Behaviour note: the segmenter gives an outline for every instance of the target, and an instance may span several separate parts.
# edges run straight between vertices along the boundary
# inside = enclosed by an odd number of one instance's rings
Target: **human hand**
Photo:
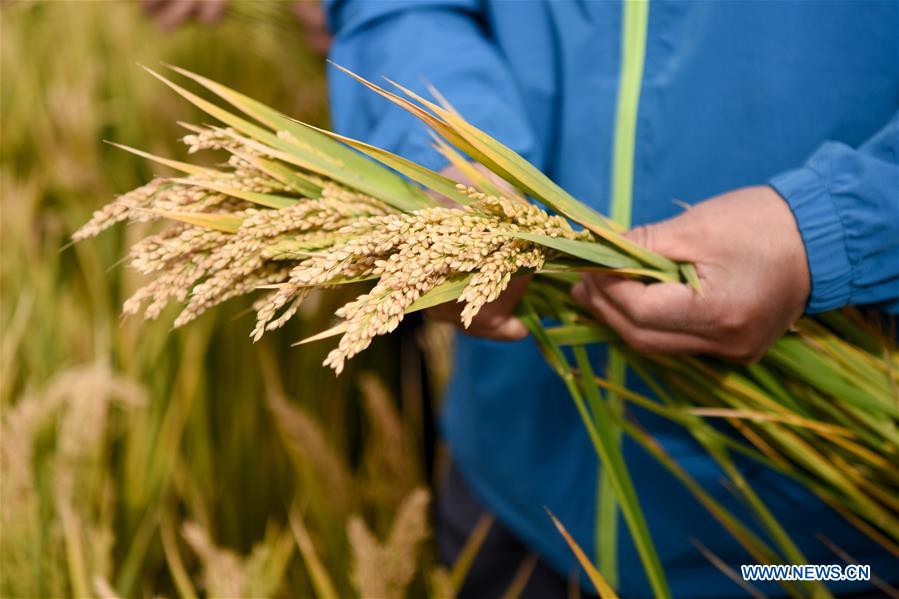
[[[479,337],[500,341],[512,341],[527,337],[528,331],[524,323],[513,314],[532,277],[528,276],[513,277],[504,292],[494,301],[483,306],[467,328],[462,326],[461,313],[464,305],[454,301],[445,303],[426,310],[426,315],[432,319],[450,323],[458,327],[468,334]],[[467,183],[467,180],[456,167],[449,166],[440,173],[456,181]],[[493,182],[499,186],[508,185],[495,177]],[[441,196],[437,199],[445,199]]]
[[[528,335],[528,331],[524,323],[513,314],[532,277],[528,276],[521,276],[511,279],[505,291],[494,301],[483,306],[466,329],[463,325],[461,319],[463,304],[453,301],[430,308],[425,312],[430,319],[451,323],[469,335],[499,341],[509,341],[520,340]]]
[[[756,362],[802,314],[810,291],[810,279],[804,245],[795,220],[786,202],[769,186],[744,188],[709,199],[666,221],[633,229],[626,235],[638,244],[674,260],[694,262],[703,288],[701,295],[685,284],[667,283],[649,284],[612,276],[588,274],[572,289],[573,296],[595,316],[616,331],[630,347],[644,353],[688,353],[707,354],[742,363]]]
[[[292,10],[303,30],[306,41],[312,51],[323,57],[327,55],[332,41],[330,32],[328,28],[325,13],[319,1],[302,0],[294,3]]]
[[[209,24],[217,22],[223,15],[227,7],[227,0],[140,0],[140,4],[144,11],[153,18],[159,28],[165,31],[172,31],[188,20],[194,18],[202,23]]]
[[[138,0],[144,12],[153,18],[159,28],[164,31],[171,31],[193,18],[204,24],[211,24],[220,20],[227,8],[228,0]],[[326,56],[331,43],[331,36],[327,26],[324,10],[319,1],[299,0],[292,5],[291,10],[301,26],[306,41],[312,51],[319,56]]]

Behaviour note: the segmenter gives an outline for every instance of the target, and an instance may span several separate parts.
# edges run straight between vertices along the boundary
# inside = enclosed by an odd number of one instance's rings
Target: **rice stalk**
[[[239,556],[229,550],[218,547],[209,537],[207,532],[197,524],[188,522],[182,528],[182,535],[199,558],[203,566],[203,585],[209,597],[222,599],[239,597],[243,596],[247,582],[247,575],[246,568]]]
[[[370,493],[379,492],[390,498],[392,503],[398,503],[415,485],[419,461],[413,455],[412,440],[407,437],[393,399],[381,380],[371,374],[367,373],[360,376],[359,384],[367,421],[370,423],[370,433],[367,437],[365,453],[372,471],[370,477],[373,483],[366,491]]]
[[[311,292],[366,282],[369,290],[335,311],[339,323],[307,341],[341,336],[323,363],[339,374],[349,360],[367,348],[375,337],[392,332],[408,312],[452,300],[462,303],[462,322],[467,327],[483,306],[499,297],[513,276],[536,273],[523,302],[522,315],[549,362],[568,387],[599,456],[656,595],[669,596],[667,583],[621,452],[613,440],[617,429],[631,430],[600,389],[591,368],[583,346],[597,341],[613,343],[660,397],[639,399],[686,426],[726,472],[784,559],[797,563],[805,559],[732,462],[733,443],[721,439],[692,408],[703,408],[707,417],[723,417],[747,440],[735,450],[777,468],[894,541],[899,539],[899,508],[892,498],[899,489],[894,465],[899,457],[899,352],[885,335],[865,325],[851,312],[800,320],[756,366],[735,366],[703,358],[636,355],[575,305],[567,291],[578,270],[595,270],[652,281],[679,281],[699,288],[692,266],[672,262],[630,242],[605,218],[581,204],[505,146],[468,124],[458,113],[398,86],[397,94],[360,79],[362,83],[416,115],[435,131],[441,151],[455,163],[463,153],[510,186],[501,190],[484,177],[473,187],[450,184],[446,178],[383,150],[296,122],[253,100],[201,76],[174,69],[225,101],[238,115],[161,76],[155,76],[226,127],[194,127],[186,140],[191,150],[227,152],[231,158],[219,168],[159,179],[103,208],[75,237],[80,241],[122,220],[174,222],[160,233],[134,246],[131,264],[154,278],[128,301],[124,310],[154,318],[172,300],[184,306],[174,325],[180,326],[228,299],[261,288],[269,292],[258,304],[253,339],[288,322]],[[377,567],[380,545],[359,519],[349,525],[357,562],[357,580],[390,572]],[[766,562],[775,559],[770,548],[750,536],[695,488],[690,489]],[[360,158],[351,147],[455,202],[442,205],[393,172]],[[381,592],[396,591],[385,577],[371,587]],[[531,195],[558,215],[522,200]],[[547,327],[540,318],[552,317],[562,325]],[[673,469],[663,454],[650,452]],[[572,346],[574,365],[563,347]],[[298,438],[316,437],[306,429]]]
[[[479,517],[458,554],[449,572],[449,582],[455,594],[459,592],[475,559],[480,551],[495,521],[494,515],[486,512]]]
[[[342,456],[337,452],[314,416],[306,408],[288,403],[286,399],[277,395],[269,394],[268,401],[274,419],[288,449],[299,463],[307,464],[314,474],[314,478],[323,488],[324,494],[340,511],[353,495],[353,478]]]
[[[109,441],[104,434],[112,405],[137,406],[145,402],[145,392],[133,382],[113,374],[104,365],[72,369],[60,374],[41,392],[23,397],[14,407],[4,413],[0,450],[2,479],[0,483],[0,524],[3,530],[2,559],[0,586],[6,596],[37,596],[60,593],[90,595],[94,578],[106,579],[112,572],[112,505],[111,488],[97,465],[103,458]],[[40,490],[45,474],[51,478],[52,498],[45,498]],[[41,442],[50,436],[52,452]],[[65,578],[56,577],[61,570],[66,572]],[[46,522],[48,512],[54,515]]]
[[[309,573],[317,599],[339,599],[335,586],[318,556],[317,552],[303,521],[302,515],[296,510],[291,512],[290,519],[290,525],[305,566]]]
[[[409,494],[399,508],[393,524],[385,542],[379,542],[360,517],[351,518],[347,525],[347,532],[354,555],[353,577],[358,591],[362,597],[381,597],[385,599],[400,599],[415,574],[419,545],[428,536],[427,509],[430,499],[429,493],[422,487]]]
[[[452,585],[449,572],[445,568],[439,567],[432,570],[428,580],[429,592],[429,596],[435,599],[455,599],[456,595],[455,590]]]
[[[92,552],[93,539],[102,537],[108,516],[115,539],[103,590],[93,572],[85,574],[89,596],[179,596],[158,538],[165,513],[176,528],[185,517],[199,522],[217,540],[242,554],[263,534],[267,519],[285,516],[284,492],[316,485],[315,479],[298,481],[264,406],[250,399],[264,394],[263,383],[254,376],[254,360],[261,346],[240,343],[243,333],[228,323],[248,302],[234,301],[225,311],[169,336],[170,311],[160,315],[162,326],[141,327],[136,319],[119,320],[119,305],[147,278],[140,272],[112,267],[131,243],[159,231],[155,222],[131,224],[90,243],[66,247],[71,232],[86,220],[97,201],[151,180],[152,173],[174,174],[167,164],[150,169],[146,162],[101,143],[103,138],[117,139],[167,156],[181,151],[172,141],[178,134],[176,117],[205,123],[201,115],[180,112],[177,100],[134,68],[134,63],[176,62],[238,83],[259,98],[319,123],[325,121],[323,68],[307,54],[286,3],[260,1],[235,3],[222,22],[211,28],[188,26],[167,36],[156,33],[136,3],[18,2],[0,9],[3,120],[0,225],[3,249],[0,261],[0,327],[3,331],[0,395],[4,420],[27,397],[41,397],[58,374],[83,364],[109,364],[110,371],[144,386],[148,402],[141,408],[113,409],[95,435],[107,445],[100,459],[77,463],[75,478],[94,482],[73,504],[86,563],[106,554],[102,540]],[[0,525],[0,597],[73,597],[53,487],[57,429],[65,415],[64,405],[36,427],[31,459],[38,526],[32,529],[30,511],[13,512],[16,526]],[[309,409],[338,453],[346,453],[345,433],[335,424],[356,416],[355,384],[347,379],[322,387],[319,351],[314,349],[279,366],[288,389],[315,389]],[[276,333],[282,344],[314,331],[312,322],[332,313],[341,293],[331,293],[317,302],[306,301],[286,331]],[[329,565],[342,563],[342,525],[333,525],[314,511],[310,525]],[[9,567],[16,531],[31,532],[20,570]],[[251,4],[273,14],[267,21],[234,22],[233,15]],[[286,573],[281,595],[298,596],[307,588],[302,574]],[[355,497],[350,501],[368,514],[392,513],[393,506]],[[188,575],[198,580],[199,564],[182,544]],[[333,568],[342,590],[350,588],[344,571]],[[197,169],[210,164],[202,155],[195,155]],[[211,162],[229,160],[225,150]],[[4,431],[0,445],[13,438]],[[367,355],[351,369],[363,367]]]

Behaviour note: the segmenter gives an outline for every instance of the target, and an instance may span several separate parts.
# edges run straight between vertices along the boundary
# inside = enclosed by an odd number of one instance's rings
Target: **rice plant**
[[[469,124],[448,105],[427,100],[396,84],[396,94],[357,77],[358,81],[417,116],[433,130],[436,148],[471,180],[466,186],[386,151],[295,121],[251,98],[197,74],[173,66],[173,70],[225,103],[228,109],[151,70],[174,91],[222,123],[221,127],[186,125],[189,151],[214,150],[228,154],[226,166],[215,169],[132,151],[181,172],[181,176],[156,179],[99,210],[74,238],[81,241],[123,220],[174,222],[131,248],[132,265],[154,278],[125,303],[125,309],[154,319],[170,301],[183,304],[175,326],[189,322],[205,310],[235,296],[267,289],[256,305],[255,340],[290,321],[310,293],[368,281],[369,289],[336,311],[337,325],[302,342],[341,336],[323,363],[338,373],[376,337],[393,331],[407,313],[450,301],[460,301],[466,326],[482,307],[499,296],[514,276],[533,274],[519,314],[570,391],[606,472],[655,594],[668,596],[667,584],[614,431],[628,433],[673,472],[760,562],[805,563],[802,554],[734,466],[733,455],[746,456],[798,479],[890,551],[899,554],[899,510],[894,498],[897,493],[899,353],[886,334],[864,323],[855,312],[831,313],[817,320],[803,319],[755,366],[737,366],[697,357],[642,356],[635,354],[575,305],[568,290],[581,270],[597,270],[646,280],[683,282],[702,292],[693,265],[670,261],[627,240],[613,223],[569,195],[512,151]],[[717,503],[644,432],[609,408],[603,388],[684,425],[721,465],[774,542],[768,545]],[[584,345],[599,341],[612,342],[656,391],[659,401],[636,395],[594,376]],[[739,442],[710,425],[710,418],[724,418],[744,437]],[[471,167],[472,160],[504,184]],[[449,206],[425,192],[443,195]],[[534,198],[553,213],[528,202]]]
[[[303,518],[310,539],[341,597],[355,589],[345,571],[351,557],[345,522],[356,513],[379,538],[387,529],[403,496],[425,483],[421,462],[378,459],[384,440],[375,430],[401,431],[411,447],[420,442],[421,422],[409,414],[419,398],[396,394],[395,340],[380,344],[384,357],[362,356],[337,383],[319,366],[327,351],[286,352],[290,340],[316,332],[342,302],[340,295],[312,295],[286,329],[253,346],[232,322],[251,306],[241,299],[171,335],[168,322],[153,327],[120,317],[120,304],[146,281],[141,275],[115,265],[127,246],[151,232],[148,225],[129,226],[88,244],[69,245],[70,236],[102,201],[135,186],[153,174],[144,162],[103,143],[103,138],[125,141],[163,153],[175,152],[176,118],[203,119],[199,110],[188,114],[134,65],[174,62],[239,83],[266,102],[321,125],[327,121],[323,65],[306,47],[286,2],[235,2],[216,28],[187,27],[163,36],[141,15],[137,2],[3,2],[0,11],[0,56],[3,133],[0,137],[0,286],[2,458],[0,545],[0,597],[193,597],[208,594],[203,556],[232,555],[250,597],[260,588],[276,596],[310,596],[313,581],[298,548],[286,549],[295,515]],[[366,400],[357,377],[367,369],[376,369],[386,390],[380,399]],[[396,410],[394,424],[376,425],[364,406],[371,404]],[[410,593],[424,594],[428,573],[412,580]],[[422,547],[418,570],[430,569],[428,544]],[[191,542],[205,540],[211,553],[200,553]],[[403,482],[388,485],[386,472]],[[393,413],[382,409],[377,417],[386,420]]]

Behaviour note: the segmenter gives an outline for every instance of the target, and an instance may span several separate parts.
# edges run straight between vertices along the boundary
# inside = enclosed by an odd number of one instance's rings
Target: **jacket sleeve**
[[[899,313],[899,112],[885,127],[857,149],[838,142],[826,142],[817,149],[803,167],[776,176],[769,183],[789,204],[795,216],[805,245],[812,282],[811,294],[807,308],[809,314],[851,305],[877,305],[891,313]]]
[[[329,24],[334,36],[330,54],[332,61],[378,84],[387,77],[427,97],[427,83],[433,84],[465,118],[538,165],[543,156],[531,129],[518,89],[498,48],[493,44],[478,0],[327,0],[326,5]],[[330,99],[333,124],[336,131],[388,149],[436,170],[447,163],[434,149],[424,127],[418,120],[353,80],[332,66],[329,71]]]

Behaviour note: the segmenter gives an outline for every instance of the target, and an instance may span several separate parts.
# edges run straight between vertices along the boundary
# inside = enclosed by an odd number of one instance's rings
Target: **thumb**
[[[686,215],[684,214],[673,218],[655,223],[638,226],[628,231],[624,234],[627,239],[651,251],[676,261],[691,261],[695,259],[691,245],[687,240],[690,232],[683,221]]]

